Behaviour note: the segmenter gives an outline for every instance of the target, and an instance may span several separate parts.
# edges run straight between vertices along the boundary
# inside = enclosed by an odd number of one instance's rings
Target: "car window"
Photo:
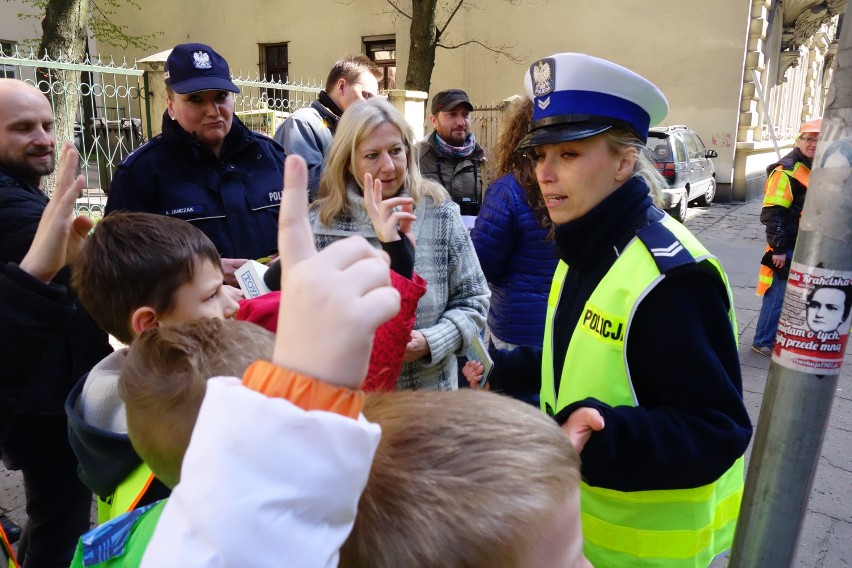
[[[697,132],[693,132],[692,135],[694,136],[700,152],[702,156],[704,155],[706,150],[706,146],[703,142],[703,141],[700,137]]]
[[[685,162],[687,159],[687,153],[683,141],[679,139],[676,139],[675,148],[678,163],[679,162]]]
[[[692,134],[684,132],[681,135],[685,143],[686,143],[687,149],[690,159],[695,159],[701,157],[701,153]]]
[[[654,133],[649,133],[649,136],[646,145],[651,151],[655,160],[659,162],[672,161],[672,156],[668,137]]]

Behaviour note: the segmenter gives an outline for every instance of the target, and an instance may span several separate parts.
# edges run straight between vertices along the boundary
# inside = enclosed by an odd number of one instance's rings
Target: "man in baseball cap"
[[[438,92],[432,99],[431,112],[429,119],[434,131],[417,145],[420,167],[422,175],[441,184],[461,208],[462,215],[474,215],[478,214],[483,192],[481,170],[484,159],[484,151],[477,143],[470,129],[471,123],[470,114],[473,108],[466,92],[460,89],[449,89]]]

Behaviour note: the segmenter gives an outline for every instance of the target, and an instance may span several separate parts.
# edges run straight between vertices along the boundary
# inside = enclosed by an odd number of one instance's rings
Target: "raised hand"
[[[400,308],[400,294],[391,285],[387,256],[360,237],[353,237],[339,241],[317,254],[307,215],[307,166],[300,156],[288,156],[285,165],[284,184],[279,217],[279,252],[282,272],[280,309],[273,360],[276,364],[336,385],[358,390],[365,377],[376,327],[395,316]]]
[[[73,216],[75,202],[84,186],[85,181],[82,175],[75,176],[79,158],[76,150],[72,144],[66,142],[62,149],[62,156],[56,178],[55,190],[52,198],[44,210],[31,246],[20,264],[20,268],[43,282],[49,283],[61,269],[75,259],[84,246],[86,237],[93,226],[93,221],[86,215]]]
[[[394,197],[382,200],[382,183],[380,179],[373,180],[372,175],[367,173],[364,180],[364,191],[365,207],[370,218],[375,232],[379,240],[384,243],[400,240],[399,232],[403,233],[411,241],[412,245],[416,245],[412,229],[412,224],[416,217],[412,212],[413,202],[412,197]]]

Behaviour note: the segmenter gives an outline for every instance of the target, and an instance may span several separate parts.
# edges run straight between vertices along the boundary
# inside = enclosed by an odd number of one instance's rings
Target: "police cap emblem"
[[[208,69],[212,68],[212,64],[208,53],[203,51],[197,51],[193,53],[193,66],[197,69]]]
[[[532,79],[534,95],[537,97],[542,97],[548,95],[554,91],[555,61],[553,58],[547,58],[538,61],[531,66],[530,71],[530,75]]]

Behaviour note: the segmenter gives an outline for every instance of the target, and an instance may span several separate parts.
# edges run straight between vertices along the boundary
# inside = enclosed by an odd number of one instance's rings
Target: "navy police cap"
[[[165,64],[165,82],[175,93],[184,94],[207,90],[224,90],[238,93],[239,89],[231,82],[229,67],[225,59],[208,45],[197,43],[188,43],[175,46],[168,57]]]
[[[630,70],[608,61],[580,53],[560,53],[533,63],[525,76],[526,92],[534,102],[533,118],[528,135],[518,145],[519,150],[540,145],[587,138],[616,127],[628,128],[637,134],[642,141],[646,141],[649,127],[661,123],[668,111],[668,103],[662,92],[651,82]]]

